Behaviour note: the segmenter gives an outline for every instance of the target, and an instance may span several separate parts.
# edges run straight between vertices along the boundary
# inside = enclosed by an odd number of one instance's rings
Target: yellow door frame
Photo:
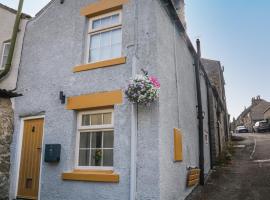
[[[41,140],[41,152],[40,163],[39,182],[38,199],[40,199],[41,180],[42,168],[43,152],[43,146],[45,131],[45,115],[37,115],[39,116],[35,116],[25,117],[21,118],[20,129],[19,131],[18,142],[17,141],[18,146],[16,160],[17,165],[16,168],[16,182],[14,194],[16,198],[18,194],[19,184],[20,169],[21,161],[21,157],[23,140],[24,130],[25,121],[37,119],[43,119],[43,134]]]

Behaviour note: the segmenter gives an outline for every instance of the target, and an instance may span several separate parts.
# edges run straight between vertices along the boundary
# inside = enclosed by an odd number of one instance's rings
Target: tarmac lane
[[[216,168],[212,173],[204,187],[197,187],[191,195],[186,200],[270,200],[270,133],[249,133],[239,135],[245,138],[245,141],[238,142],[234,145],[235,151],[231,164]]]

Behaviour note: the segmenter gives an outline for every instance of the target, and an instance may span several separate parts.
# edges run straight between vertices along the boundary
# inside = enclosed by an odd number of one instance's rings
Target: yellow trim
[[[89,17],[93,17],[99,15],[116,10],[120,9],[124,6],[122,5],[128,2],[128,0],[101,0],[97,2],[89,4],[89,5],[82,8],[81,7],[80,14],[83,16]]]
[[[121,57],[119,58],[112,59],[104,61],[103,61],[92,63],[82,65],[74,67],[73,70],[74,74],[76,72],[78,72],[84,71],[91,70],[99,68],[108,67],[116,65],[125,64],[126,62],[126,57]]]
[[[123,101],[123,95],[121,90],[115,90],[117,91],[103,92],[90,94],[78,96],[70,97],[67,98],[67,104],[66,109],[71,110],[79,110],[96,108],[112,106],[116,104],[121,104]]]
[[[183,161],[183,157],[182,144],[182,134],[180,130],[181,129],[176,129],[175,127],[174,132],[174,161]]]
[[[199,174],[194,174],[196,175],[189,175],[189,180],[192,181],[198,179],[199,179]]]
[[[105,182],[118,183],[120,178],[119,174],[117,174],[110,170],[88,170],[75,170],[71,172],[62,173],[62,178],[63,180],[80,181],[99,182]]]
[[[17,195],[16,198],[19,199],[25,199],[36,200],[37,198],[36,197],[26,196]]]
[[[193,169],[189,171],[189,175],[195,175],[200,174],[200,171],[202,170],[198,169]]]
[[[198,184],[200,179],[200,174],[201,170],[199,169],[191,169],[190,171],[189,169],[187,181],[187,186],[190,187],[194,186]]]
[[[188,187],[192,187],[198,184],[199,183],[199,179],[194,180],[188,182]]]

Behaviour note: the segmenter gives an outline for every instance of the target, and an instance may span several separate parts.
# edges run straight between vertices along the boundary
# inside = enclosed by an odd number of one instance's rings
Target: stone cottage
[[[266,121],[270,122],[270,105],[264,112],[264,120],[268,120]]]
[[[209,98],[210,104],[209,108],[210,118],[210,127],[212,139],[211,142],[211,149],[212,161],[214,165],[220,155],[224,150],[226,142],[229,140],[229,122],[226,102],[225,87],[224,70],[219,61],[207,59],[201,59],[207,74],[210,80],[212,88],[209,92]]]
[[[253,131],[253,127],[255,123],[259,121],[263,121],[265,118],[264,114],[268,107],[269,109],[270,105],[270,102],[267,101],[263,99],[259,96],[255,97],[254,96],[251,100],[251,105],[243,111],[237,119],[237,126],[242,125],[246,126],[249,130],[251,132]]]
[[[22,13],[20,13],[18,22],[18,26],[14,25],[16,20],[17,11],[2,4],[0,4],[0,71],[0,199],[8,199],[9,189],[9,181],[10,159],[10,146],[12,137],[13,129],[13,111],[14,103],[11,98],[18,96],[17,94],[11,91],[16,90],[18,71],[22,46],[26,23],[30,16]],[[10,51],[12,44],[12,38],[14,42],[14,51]],[[10,53],[12,53],[12,59],[8,59]],[[13,39],[16,35],[16,40]]]
[[[138,199],[165,200],[184,199],[198,182],[203,183],[211,168],[209,99],[208,94],[211,83],[203,67],[200,56],[200,45],[198,40],[196,51],[186,33],[184,14],[184,2],[180,0],[53,0],[35,16],[27,25],[16,92],[24,95],[15,99],[15,111],[14,115],[15,127],[11,151],[12,166],[11,171],[10,198],[39,199],[53,200],[58,199],[72,200],[76,199],[115,200]],[[159,79],[161,86],[159,100],[147,106],[131,104],[125,96],[124,91],[130,78],[140,73],[142,68]]]

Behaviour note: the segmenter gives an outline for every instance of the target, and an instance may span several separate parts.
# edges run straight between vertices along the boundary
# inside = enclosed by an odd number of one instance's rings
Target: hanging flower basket
[[[125,93],[129,101],[133,103],[148,105],[153,102],[159,97],[160,85],[160,84],[156,77],[152,76],[148,76],[148,72],[142,69],[143,74],[138,74],[133,78],[131,79],[127,88],[125,91]]]

